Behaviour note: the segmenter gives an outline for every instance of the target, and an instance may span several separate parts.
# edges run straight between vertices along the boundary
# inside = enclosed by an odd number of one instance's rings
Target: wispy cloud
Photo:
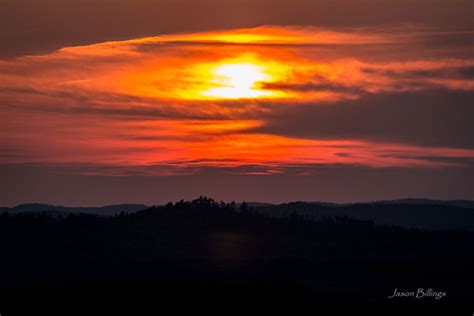
[[[311,27],[267,27],[170,35],[63,48],[48,54],[24,56],[0,61],[0,114],[4,120],[0,130],[1,163],[23,163],[97,165],[102,167],[85,169],[73,168],[76,172],[113,174],[146,173],[162,175],[194,173],[203,168],[213,167],[236,172],[255,174],[289,173],[296,168],[304,174],[315,165],[359,165],[373,168],[398,167],[469,166],[474,154],[474,143],[466,135],[470,131],[463,119],[470,111],[466,104],[472,101],[474,58],[469,52],[472,46],[460,46],[459,41],[469,43],[470,32],[447,32],[410,26],[391,28],[325,29]],[[231,85],[214,71],[218,65],[257,65],[264,75],[245,90],[268,91],[261,96],[228,98],[210,95],[206,91]],[[451,124],[434,132],[434,126],[445,126]]]

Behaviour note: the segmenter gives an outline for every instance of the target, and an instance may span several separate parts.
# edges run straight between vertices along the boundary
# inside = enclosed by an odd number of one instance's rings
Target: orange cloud
[[[471,92],[474,88],[474,83],[468,70],[474,68],[474,59],[463,57],[461,53],[446,54],[436,51],[429,56],[419,39],[439,33],[411,28],[392,31],[369,29],[338,31],[304,27],[261,27],[251,29],[168,35],[124,41],[108,42],[85,46],[67,47],[48,54],[0,61],[0,113],[5,120],[1,130],[0,147],[11,154],[0,158],[3,163],[95,163],[126,166],[130,165],[177,164],[183,167],[211,166],[230,167],[245,165],[265,166],[268,173],[283,172],[288,165],[335,164],[352,164],[376,167],[427,167],[460,164],[449,160],[453,158],[474,158],[474,151],[469,149],[425,147],[354,139],[333,139],[321,140],[253,132],[256,128],[266,126],[267,118],[278,114],[281,109],[292,104],[315,106],[363,98],[366,94],[403,93],[440,89]],[[404,51],[399,56],[393,55],[393,48]],[[426,158],[432,156],[443,159],[434,160]]]

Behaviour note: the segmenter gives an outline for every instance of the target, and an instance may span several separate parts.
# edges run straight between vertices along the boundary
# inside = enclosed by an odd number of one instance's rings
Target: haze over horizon
[[[278,0],[230,0],[225,5],[215,0],[193,1],[105,0],[99,4],[93,1],[7,0],[1,14],[0,43],[0,206],[11,206],[32,202],[80,206],[132,203],[154,204],[193,198],[203,195],[226,201],[253,201],[275,203],[294,201],[356,202],[405,198],[474,199],[474,20],[474,2],[465,0],[374,1]]]

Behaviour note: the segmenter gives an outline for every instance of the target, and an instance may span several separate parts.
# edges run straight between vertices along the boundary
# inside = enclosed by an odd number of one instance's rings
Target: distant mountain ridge
[[[411,204],[440,205],[453,206],[457,207],[470,208],[474,208],[474,200],[442,200],[426,199],[408,198],[404,198],[404,199],[377,201],[375,203],[398,204]]]
[[[258,212],[265,213],[277,217],[287,216],[293,213],[309,218],[317,220],[327,218],[346,217],[358,220],[371,221],[378,225],[401,226],[399,227],[433,230],[465,230],[474,231],[474,209],[467,207],[461,207],[432,203],[428,204],[416,203],[411,204],[405,203],[395,203],[391,204],[387,201],[382,202],[362,203],[339,205],[322,204],[302,202],[296,202],[264,207],[253,207]]]
[[[474,200],[442,200],[419,198],[401,198],[403,199],[385,200],[378,200],[363,202],[344,203],[340,203],[320,201],[313,201],[309,202],[303,201],[298,201],[279,204],[275,204],[262,202],[246,202],[248,206],[256,207],[267,206],[281,205],[285,204],[298,203],[305,203],[309,204],[325,206],[330,207],[344,207],[350,205],[382,204],[406,204],[439,205],[452,206],[464,208],[474,208]]]
[[[149,206],[142,204],[126,204],[112,205],[100,207],[73,207],[57,206],[46,204],[34,203],[29,204],[22,204],[11,208],[7,207],[0,207],[0,213],[4,212],[8,212],[14,214],[22,213],[41,212],[61,214],[77,214],[82,213],[87,214],[91,214],[103,216],[112,216],[120,214],[121,212],[128,213],[133,213],[149,208]]]
[[[474,201],[466,200],[439,200],[406,198],[408,199],[391,200],[346,204],[342,204],[323,202],[292,202],[275,205],[270,203],[254,202],[244,203],[253,210],[260,213],[264,213],[274,217],[284,217],[293,213],[317,220],[325,218],[347,217],[359,220],[371,221],[379,225],[386,225],[433,230],[467,230],[474,231]],[[13,207],[0,207],[0,213],[7,212],[11,214],[30,213],[45,213],[58,216],[72,214],[91,214],[101,216],[113,216],[123,213],[134,213],[151,208],[143,204],[124,204],[99,207],[66,207],[35,203],[37,204],[24,204]],[[243,203],[237,203],[237,207],[242,207]]]

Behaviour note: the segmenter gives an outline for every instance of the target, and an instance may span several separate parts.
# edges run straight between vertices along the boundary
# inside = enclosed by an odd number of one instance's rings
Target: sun
[[[247,62],[240,62],[236,63],[230,63],[217,66],[211,70],[212,77],[211,82],[211,88],[203,92],[202,94],[207,97],[231,99],[249,98],[270,97],[275,93],[271,91],[262,89],[259,87],[259,83],[271,80],[271,75],[267,73],[265,67],[263,66]]]

